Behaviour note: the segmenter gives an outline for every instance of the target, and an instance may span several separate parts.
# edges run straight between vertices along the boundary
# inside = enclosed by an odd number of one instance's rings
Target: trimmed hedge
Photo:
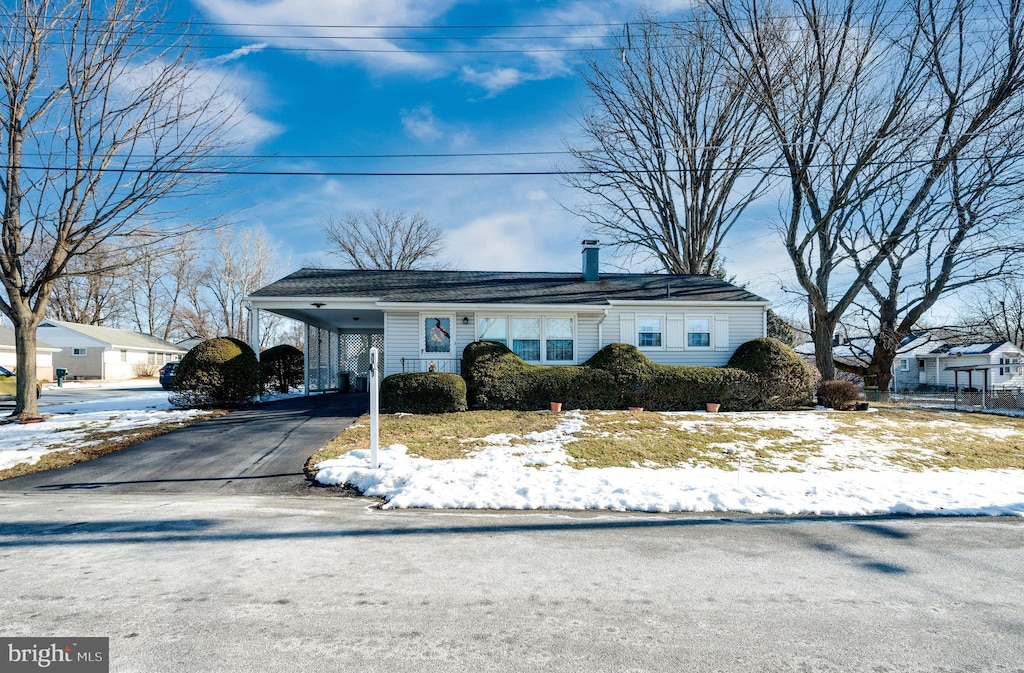
[[[221,337],[202,342],[186,353],[176,371],[173,390],[169,398],[172,404],[185,407],[236,406],[250,402],[261,393],[261,368],[255,354],[247,344],[235,338]]]
[[[292,388],[302,387],[304,380],[304,356],[302,351],[292,345],[282,344],[263,351],[260,355],[260,361],[263,371],[265,386],[266,390],[274,390],[281,393],[286,393]]]
[[[427,414],[467,411],[466,382],[458,374],[430,372],[431,373],[399,373],[388,376],[380,383],[380,403],[382,411],[389,413],[402,413]]]
[[[757,401],[757,409],[784,409],[805,405],[810,402],[814,388],[814,377],[807,363],[791,348],[776,339],[770,338],[756,338],[740,345],[729,360],[727,367],[740,369],[749,373],[756,378],[756,389],[753,394]]]
[[[798,407],[810,401],[813,385],[809,369],[792,350],[774,339],[759,339],[738,351],[740,367],[689,367],[662,365],[653,362],[634,346],[614,344],[605,347],[581,366],[535,366],[524,362],[502,344],[494,342],[476,342],[468,345],[464,352],[462,370],[466,379],[470,404],[490,409],[532,410],[546,408],[551,401],[561,401],[567,408],[610,409],[639,406],[652,410],[703,410],[705,402],[719,402],[724,410],[770,409]]]

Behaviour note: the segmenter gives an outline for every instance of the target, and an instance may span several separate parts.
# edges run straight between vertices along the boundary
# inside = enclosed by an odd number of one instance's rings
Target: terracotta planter
[[[708,402],[706,404],[706,411],[709,413],[715,413],[719,411],[720,407],[720,403]]]
[[[550,402],[550,411],[556,413],[561,412],[562,406],[562,402]]]

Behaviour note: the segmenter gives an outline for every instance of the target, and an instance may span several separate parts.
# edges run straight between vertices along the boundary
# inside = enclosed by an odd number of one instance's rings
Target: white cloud
[[[465,65],[461,70],[461,76],[463,80],[486,89],[489,97],[492,97],[503,91],[515,86],[529,79],[538,79],[534,77],[529,77],[522,71],[516,68],[502,67],[481,70]]]
[[[444,134],[439,127],[438,121],[433,113],[432,107],[428,104],[424,104],[412,110],[402,110],[401,115],[402,126],[408,136],[424,141],[432,141],[441,139]]]
[[[261,51],[269,45],[265,42],[243,46],[223,55],[212,58],[210,62],[218,65],[239,59],[247,55]]]
[[[315,0],[195,0],[208,16],[216,21],[231,25],[229,29],[241,35],[259,35],[269,32],[264,24],[273,25],[274,38],[266,38],[270,45],[287,48],[299,47],[326,50],[307,52],[312,59],[357,59],[372,69],[425,72],[442,70],[443,66],[435,56],[410,52],[397,41],[384,39],[397,31],[383,27],[405,25],[428,25],[435,23],[457,0],[434,0],[430,2],[417,2],[413,0],[376,0],[372,2],[347,2]],[[365,49],[384,50],[369,53]]]

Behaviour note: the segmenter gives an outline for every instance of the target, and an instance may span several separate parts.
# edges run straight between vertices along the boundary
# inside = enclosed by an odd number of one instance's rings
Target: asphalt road
[[[367,396],[358,394],[330,394],[286,399],[232,412],[225,416],[192,425],[88,462],[0,481],[0,492],[35,492],[80,490],[131,493],[303,494],[311,489],[303,473],[304,462],[367,408]]]
[[[76,384],[61,388],[51,384],[45,386],[39,399],[40,407],[52,406],[70,403],[90,401],[100,399],[134,397],[148,395],[158,392],[164,392],[162,387],[156,381],[149,385],[139,385],[133,381],[129,386],[115,382],[101,385],[80,385]]]
[[[1003,519],[728,520],[673,515],[378,511],[365,499],[60,492],[41,494],[0,494],[0,632],[6,636],[52,635],[109,636],[112,671],[267,672],[602,671],[1023,671],[1024,663],[1024,521]]]

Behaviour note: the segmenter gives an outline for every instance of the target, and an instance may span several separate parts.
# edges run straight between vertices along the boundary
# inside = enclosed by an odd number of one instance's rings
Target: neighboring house
[[[200,343],[204,342],[206,339],[199,337],[188,337],[190,338],[175,343],[180,348],[186,351],[190,350],[194,347]]]
[[[983,390],[1015,390],[1024,389],[1024,351],[1010,342],[993,342],[958,345],[921,339],[919,344],[912,344],[899,355],[894,365],[894,386],[896,390],[937,390],[956,387]]]
[[[44,320],[39,326],[37,334],[40,339],[60,347],[62,352],[53,356],[53,366],[67,368],[69,379],[90,379],[121,380],[137,377],[135,366],[141,364],[161,365],[167,362],[180,359],[186,351],[175,345],[152,336],[132,331],[53,320]]]
[[[51,345],[37,338],[36,355],[37,379],[42,380],[54,380],[54,373],[53,354],[61,352],[60,348]],[[15,344],[15,335],[12,329],[0,325],[0,365],[12,371],[17,370],[17,362]]]
[[[680,365],[725,365],[739,344],[766,334],[767,300],[721,280],[706,275],[598,274],[598,246],[584,241],[583,274],[467,271],[377,271],[302,269],[255,292],[246,299],[250,308],[250,343],[259,344],[258,315],[264,309],[306,323],[308,390],[335,388],[345,373],[365,374],[371,345],[381,350],[382,376],[404,371],[459,371],[464,346],[476,340],[501,341],[528,362],[549,365],[580,365],[605,345],[618,342],[636,345],[655,362]]]
[[[897,391],[938,391],[955,388],[985,390],[1011,390],[1024,388],[1024,351],[1010,342],[992,342],[957,345],[928,334],[910,334],[899,345],[893,367],[892,390]],[[866,370],[872,356],[874,341],[872,336],[838,340],[833,347],[833,355],[838,365],[847,371]],[[795,348],[802,356],[814,358],[814,343],[805,343]]]

